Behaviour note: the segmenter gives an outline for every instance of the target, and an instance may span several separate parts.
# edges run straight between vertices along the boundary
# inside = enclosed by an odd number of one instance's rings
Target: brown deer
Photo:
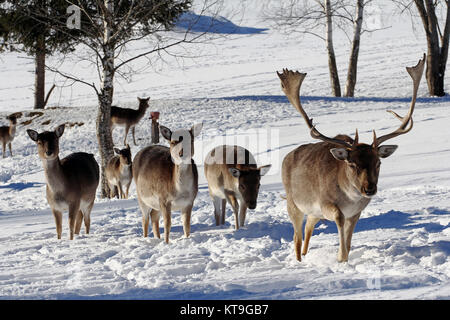
[[[143,236],[148,237],[149,217],[151,217],[153,233],[155,238],[160,238],[159,225],[160,213],[163,217],[165,242],[168,243],[171,224],[171,210],[178,210],[182,212],[183,227],[185,238],[190,236],[190,220],[193,203],[198,191],[198,174],[197,167],[192,157],[194,153],[194,138],[198,136],[202,128],[202,124],[196,124],[189,130],[179,130],[172,132],[168,127],[160,126],[161,135],[170,142],[170,148],[159,145],[148,146],[137,153],[133,161],[133,176],[136,184],[138,201],[142,214]]]
[[[12,115],[11,115],[7,117],[10,123],[9,126],[1,126],[0,129],[0,140],[2,143],[2,150],[3,158],[7,157],[6,156],[6,145],[8,145],[10,152],[11,157],[13,156],[12,151],[12,146],[11,144],[14,138],[16,130],[16,126],[17,122],[16,116]]]
[[[286,191],[287,209],[294,228],[294,247],[297,260],[301,262],[302,229],[303,219],[306,213],[305,236],[302,254],[306,255],[310,238],[316,223],[321,219],[335,221],[338,229],[339,242],[338,261],[342,262],[347,261],[351,245],[352,234],[363,209],[368,205],[372,197],[376,194],[380,167],[380,158],[385,158],[389,156],[397,149],[397,145],[380,145],[387,140],[409,132],[412,128],[414,122],[412,118],[418,90],[423,71],[425,57],[414,67],[406,67],[413,81],[413,95],[408,113],[403,118],[393,111],[389,111],[402,122],[398,128],[392,132],[378,138],[373,130],[373,142],[369,144],[359,143],[357,130],[354,139],[344,135],[339,135],[333,138],[328,137],[320,133],[315,127],[301,105],[299,93],[301,85],[306,73],[295,72],[285,69],[281,74],[277,72],[281,82],[282,89],[290,102],[302,115],[310,131],[311,136],[323,142],[303,145],[292,151],[284,158],[282,165],[282,180]]]
[[[106,176],[109,186],[111,192],[109,197],[113,198],[116,194],[120,199],[128,199],[129,192],[129,188],[131,184],[132,180],[132,158],[130,148],[131,147],[127,144],[126,148],[122,149],[114,148],[116,155],[109,160],[106,169]]]
[[[232,206],[235,218],[235,228],[236,230],[244,226],[247,208],[254,209],[256,208],[261,176],[264,176],[269,170],[272,165],[266,165],[261,167],[257,167],[255,159],[251,153],[244,147],[223,145],[217,147],[210,151],[206,157],[204,166],[205,176],[208,182],[208,187],[210,195],[213,201],[216,225],[225,224],[225,209],[227,201]]]
[[[55,219],[57,234],[57,238],[61,240],[62,226],[62,212],[67,210],[69,214],[70,241],[74,234],[79,234],[82,220],[84,219],[86,234],[89,234],[90,226],[90,215],[94,202],[96,194],[96,190],[99,183],[99,166],[92,154],[81,152],[73,153],[66,157],[60,160],[59,155],[59,140],[65,129],[65,125],[60,125],[55,131],[39,133],[33,130],[27,130],[29,137],[36,142],[39,156],[43,164],[46,180],[46,190],[47,200],[50,206]]]
[[[126,145],[126,139],[130,128],[131,128],[133,140],[134,144],[137,145],[135,138],[135,127],[145,114],[145,113],[149,106],[149,98],[138,98],[139,106],[137,110],[128,108],[122,108],[115,106],[111,106],[111,120],[110,124],[111,128],[111,132],[116,126],[121,126],[125,127],[125,133],[124,140],[123,144]]]

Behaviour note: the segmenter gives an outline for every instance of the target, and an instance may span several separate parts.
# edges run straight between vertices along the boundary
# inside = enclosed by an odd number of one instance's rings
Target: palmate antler
[[[281,81],[282,89],[290,102],[301,114],[310,130],[310,133],[313,138],[343,146],[352,150],[358,143],[358,130],[356,129],[355,137],[352,144],[344,140],[328,137],[320,133],[315,127],[312,122],[312,119],[308,117],[301,104],[300,97],[300,88],[303,81],[306,76],[306,73],[295,72],[284,68],[282,73],[277,73]],[[402,117],[392,110],[387,110],[402,122],[398,129],[390,133],[377,138],[374,130],[373,133],[373,146],[376,147],[387,140],[408,132],[412,129],[413,123],[412,116],[417,96],[418,89],[423,72],[426,55],[424,54],[423,59],[419,60],[418,64],[413,67],[405,67],[413,80],[413,95],[409,111],[406,116]]]
[[[406,133],[412,129],[413,125],[413,121],[412,117],[414,110],[415,105],[419,86],[422,76],[426,58],[426,54],[424,52],[423,58],[419,61],[417,65],[413,67],[406,67],[407,72],[409,73],[413,81],[413,93],[411,102],[409,110],[407,114],[403,117],[402,117],[392,110],[387,110],[392,114],[401,121],[401,125],[394,131],[390,133],[377,138],[374,130],[374,134],[373,147],[379,146],[379,145],[387,140]]]
[[[312,122],[312,118],[309,118],[307,114],[304,110],[301,104],[300,97],[300,88],[303,81],[306,76],[306,73],[301,73],[297,71],[292,71],[284,68],[282,73],[277,73],[281,81],[282,89],[286,96],[291,103],[301,114],[310,130],[310,133],[313,138],[339,145],[343,146],[347,148],[354,148],[358,143],[358,131],[356,130],[355,138],[352,144],[344,140],[333,138],[328,137],[319,132],[315,127]]]

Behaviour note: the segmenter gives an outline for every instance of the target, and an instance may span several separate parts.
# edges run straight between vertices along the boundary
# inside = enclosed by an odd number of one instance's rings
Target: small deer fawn
[[[205,160],[204,169],[210,195],[213,200],[216,225],[225,224],[225,209],[227,200],[232,206],[235,218],[235,225],[236,231],[240,227],[244,226],[247,208],[254,209],[256,208],[261,176],[265,175],[271,167],[271,165],[266,165],[261,167],[257,167],[255,159],[251,153],[243,147],[223,145],[215,148],[209,152]]]
[[[114,151],[117,155],[111,158],[108,162],[106,169],[106,177],[111,191],[110,196],[112,198],[116,195],[121,199],[128,199],[129,190],[132,180],[132,157],[129,145],[127,143],[127,147],[123,149],[114,148]]]
[[[6,118],[9,120],[10,124],[9,126],[1,126],[0,129],[0,141],[2,142],[2,146],[3,158],[7,157],[6,156],[6,145],[8,144],[9,149],[10,151],[10,155],[13,156],[11,142],[13,141],[15,134],[17,121],[16,116],[12,115],[11,115]]]
[[[198,191],[198,174],[197,167],[192,157],[194,153],[194,138],[198,136],[202,128],[202,124],[196,124],[189,130],[178,130],[173,132],[165,126],[160,126],[162,136],[170,142],[170,148],[159,145],[148,146],[137,153],[133,161],[133,175],[136,185],[138,202],[142,212],[142,220],[144,237],[148,237],[149,217],[151,217],[153,233],[156,238],[160,238],[159,225],[160,211],[164,220],[164,230],[165,242],[168,243],[171,224],[171,210],[181,210],[182,216],[184,233],[187,238],[190,234],[190,220],[193,203]]]
[[[69,216],[70,239],[72,240],[74,234],[79,234],[82,220],[84,219],[86,234],[89,234],[90,224],[90,215],[94,202],[96,194],[96,190],[99,183],[99,166],[92,154],[81,152],[73,153],[63,159],[59,160],[59,140],[63,133],[65,126],[61,124],[55,131],[39,133],[33,130],[27,130],[29,137],[36,142],[38,150],[38,154],[43,164],[46,180],[46,188],[47,200],[50,206],[55,219],[57,234],[57,238],[61,240],[62,226],[62,211],[68,210]]]
[[[110,124],[111,128],[111,132],[115,126],[125,126],[125,133],[124,140],[123,144],[126,145],[126,140],[130,127],[132,131],[133,143],[137,145],[135,138],[135,127],[145,114],[145,113],[149,106],[148,102],[150,98],[138,98],[139,103],[139,107],[137,110],[128,108],[122,108],[115,106],[111,106],[111,122]]]

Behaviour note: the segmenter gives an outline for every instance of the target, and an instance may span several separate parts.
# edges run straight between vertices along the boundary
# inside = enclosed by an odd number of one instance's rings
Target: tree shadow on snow
[[[177,22],[176,25],[178,28],[188,30],[192,32],[205,32],[217,34],[235,34],[239,35],[264,33],[263,32],[269,30],[266,28],[262,28],[242,27],[235,24],[229,20],[223,17],[213,17],[201,15],[198,15],[192,12],[187,12],[182,15]]]
[[[409,103],[412,99],[409,97],[341,97],[319,96],[306,96],[302,95],[301,97],[302,101],[309,102],[318,101],[341,102],[372,102],[395,103]],[[242,100],[259,101],[271,102],[280,103],[289,102],[284,95],[250,95],[246,96],[224,97],[216,98],[216,99],[238,101]],[[447,95],[443,97],[417,97],[417,103],[437,103],[450,102],[450,95]]]

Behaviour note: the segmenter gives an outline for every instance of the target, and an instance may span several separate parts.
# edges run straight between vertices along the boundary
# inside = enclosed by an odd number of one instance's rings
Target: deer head
[[[34,130],[28,129],[27,132],[30,138],[35,141],[38,147],[38,153],[39,157],[43,160],[53,160],[57,158],[59,153],[59,139],[64,132],[65,126],[64,124],[57,127],[55,131],[46,131],[40,134]]]
[[[130,147],[127,143],[126,148],[122,149],[114,148],[114,152],[119,156],[120,164],[123,166],[127,166],[131,165],[132,161]]]
[[[282,73],[277,73],[281,81],[281,86],[283,91],[293,106],[300,112],[310,131],[311,136],[315,139],[330,143],[330,152],[335,159],[345,164],[346,175],[354,188],[364,197],[371,197],[377,193],[377,185],[380,167],[380,158],[385,158],[390,156],[397,149],[398,145],[380,145],[390,139],[409,132],[413,126],[413,121],[412,117],[416,100],[418,89],[423,72],[425,60],[425,53],[422,60],[420,60],[416,66],[406,68],[413,81],[413,95],[408,113],[403,118],[393,111],[387,110],[402,122],[397,129],[390,133],[377,138],[374,130],[372,144],[359,143],[358,132],[357,129],[353,139],[345,135],[339,135],[333,138],[327,137],[318,131],[312,121],[302,107],[300,99],[300,88],[306,74],[292,71],[284,69]]]
[[[170,153],[172,157],[173,162],[177,165],[183,163],[187,164],[191,164],[191,160],[194,154],[194,139],[200,134],[203,124],[201,123],[192,126],[190,130],[183,129],[172,132],[170,129],[164,126],[160,126],[160,131],[162,135],[165,139],[169,141],[170,145]]]
[[[255,209],[257,205],[257,199],[259,191],[260,185],[260,181],[261,177],[267,173],[271,167],[271,165],[266,165],[261,167],[255,168],[248,168],[240,169],[233,167],[229,169],[230,174],[234,177],[238,179],[238,188],[246,204],[249,209]]]

